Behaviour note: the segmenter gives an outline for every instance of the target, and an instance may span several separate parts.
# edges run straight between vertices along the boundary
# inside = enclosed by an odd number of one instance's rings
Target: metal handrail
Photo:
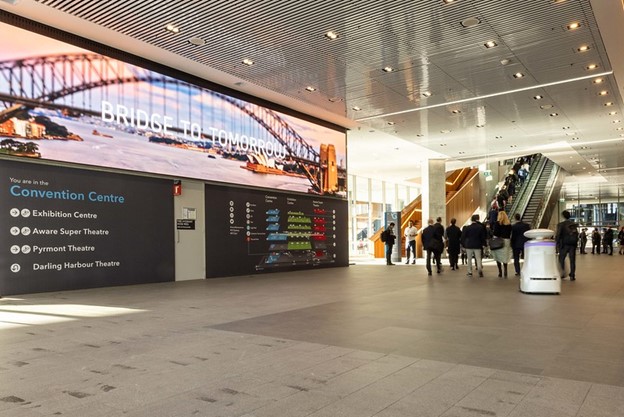
[[[538,159],[535,164],[534,168],[530,170],[529,175],[524,184],[520,192],[514,200],[509,213],[510,216],[516,213],[520,213],[523,217],[529,202],[529,201],[535,190],[537,183],[543,172],[548,159],[541,154],[539,154]]]

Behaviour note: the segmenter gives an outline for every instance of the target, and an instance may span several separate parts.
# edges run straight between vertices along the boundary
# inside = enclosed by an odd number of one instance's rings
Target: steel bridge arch
[[[320,164],[320,154],[299,135],[286,121],[273,111],[187,82],[163,75],[154,76],[154,71],[142,68],[95,53],[77,53],[49,56],[40,56],[0,62],[0,74],[8,85],[10,95],[17,99],[24,98],[40,102],[45,101],[52,102],[63,97],[101,87],[142,82],[184,86],[190,90],[207,91],[237,108],[255,121],[286,149],[289,157],[308,173],[303,163]],[[26,78],[31,81],[30,93],[23,88]],[[87,72],[96,74],[97,79],[86,79]],[[51,87],[47,88],[45,77],[49,77]],[[60,84],[60,88],[55,88],[56,84]],[[125,75],[126,71],[132,75]]]

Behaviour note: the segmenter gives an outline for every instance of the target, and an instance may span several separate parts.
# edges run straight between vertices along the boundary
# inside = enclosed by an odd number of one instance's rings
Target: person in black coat
[[[391,261],[392,250],[395,243],[396,236],[394,230],[395,223],[391,222],[388,226],[386,230],[385,244],[386,258],[387,265],[395,265]]]
[[[456,219],[452,217],[450,226],[447,227],[446,232],[447,245],[449,258],[449,262],[452,270],[458,269],[458,261],[460,252],[461,240],[461,229],[456,226]]]
[[[437,267],[437,273],[441,273],[442,269],[440,257],[444,247],[443,236],[443,225],[442,230],[436,225],[434,225],[433,219],[428,219],[428,226],[422,231],[421,235],[423,247],[427,252],[426,263],[426,268],[428,272],[428,275],[432,275],[431,261],[432,256]]]
[[[587,228],[583,228],[580,234],[579,235],[579,253],[582,254],[586,254],[586,246],[588,239],[587,232]]]
[[[561,269],[562,279],[565,279],[565,258],[569,256],[570,269],[569,276],[571,281],[575,281],[575,272],[576,266],[575,262],[576,250],[578,243],[578,231],[576,234],[576,238],[572,239],[571,226],[572,226],[576,229],[577,225],[570,219],[571,215],[566,209],[561,213],[565,220],[561,222],[557,225],[557,230],[555,235],[555,239],[559,253],[559,261]]]
[[[592,233],[592,254],[596,253],[600,255],[601,247],[601,242],[602,238],[598,228],[594,228],[593,232]]]
[[[530,225],[522,221],[519,213],[515,213],[514,217],[516,221],[512,226],[511,243],[512,250],[513,254],[515,273],[516,277],[520,275],[520,258],[524,259],[524,245],[529,239],[523,234],[530,229]]]
[[[474,214],[471,218],[472,223],[462,229],[461,240],[462,245],[466,250],[468,261],[468,271],[467,276],[472,277],[472,259],[474,255],[477,270],[480,277],[483,277],[482,258],[482,251],[486,244],[486,229],[479,221],[480,217],[478,214]]]
[[[613,245],[614,235],[613,230],[609,227],[607,227],[604,234],[603,241],[604,253],[608,253],[609,255],[613,255]]]

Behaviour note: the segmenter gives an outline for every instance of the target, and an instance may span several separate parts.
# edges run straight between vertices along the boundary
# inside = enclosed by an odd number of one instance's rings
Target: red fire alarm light
[[[173,185],[173,195],[176,196],[180,196],[182,193],[182,184],[180,180],[174,180]]]

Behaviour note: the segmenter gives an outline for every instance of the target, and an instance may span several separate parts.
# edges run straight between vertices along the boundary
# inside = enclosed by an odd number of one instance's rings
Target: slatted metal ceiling
[[[556,3],[551,0],[500,1],[496,0],[457,0],[449,5],[437,0],[424,1],[334,0],[295,1],[267,0],[214,1],[200,0],[155,0],[130,2],[126,0],[33,0],[39,3],[234,76],[246,82],[277,92],[291,99],[339,112],[352,120],[381,115],[589,75],[585,67],[590,63],[599,64],[598,72],[610,71],[611,67],[592,8],[591,0],[568,0]],[[570,126],[582,142],[618,137],[605,115],[604,100],[596,96],[597,86],[586,80],[394,116],[384,116],[361,122],[373,128],[440,151],[440,144],[446,144],[445,155],[470,161],[488,154],[505,153],[515,144],[519,154],[529,152],[534,145],[565,140],[583,156],[583,152],[563,133],[562,126]],[[614,76],[606,76],[599,88],[609,90],[616,109],[622,116],[622,103]],[[609,152],[600,156],[611,167],[624,166],[621,153]],[[464,28],[459,22],[473,16],[481,21],[476,27]],[[206,40],[206,45],[197,48],[186,41],[190,36]],[[163,30],[167,23],[179,25],[182,31],[176,35]],[[341,37],[331,42],[322,35],[329,30],[337,31]],[[565,26],[574,21],[582,22],[579,31],[568,31]],[[486,49],[483,45],[488,39],[498,42],[497,48]],[[257,63],[251,67],[241,64],[242,58],[251,58]],[[624,176],[619,174],[607,177],[614,182],[624,182]],[[302,91],[308,84],[318,89],[313,95]],[[582,44],[591,45],[590,51],[580,53],[576,50]],[[380,69],[389,64],[397,72],[385,73]],[[514,79],[515,72],[524,72],[525,78]],[[545,97],[538,102],[532,98],[536,93]],[[427,99],[421,95],[426,90],[434,94]],[[544,104],[552,105],[552,109],[539,109]],[[457,115],[450,113],[454,108],[462,111]],[[477,128],[475,124],[486,124],[486,128]],[[404,178],[415,177],[413,171]]]

